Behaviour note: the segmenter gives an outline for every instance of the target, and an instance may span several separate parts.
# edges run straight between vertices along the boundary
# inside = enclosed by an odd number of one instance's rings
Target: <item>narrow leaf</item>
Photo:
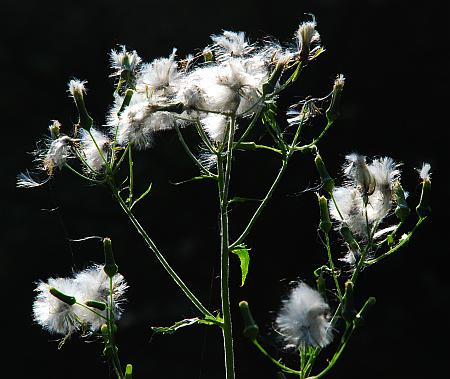
[[[243,244],[238,246],[238,248],[232,250],[231,252],[235,254],[239,257],[241,269],[242,277],[241,288],[244,284],[248,273],[250,259],[249,252],[245,244]]]
[[[230,199],[228,203],[230,204],[235,203],[252,202],[261,202],[262,200],[254,198],[238,197],[232,197],[234,198]]]
[[[152,187],[152,183],[150,183],[150,184],[146,191],[142,194],[141,195],[139,198],[134,201],[130,209],[132,209],[136,204],[137,203],[141,200],[145,198],[150,192]]]

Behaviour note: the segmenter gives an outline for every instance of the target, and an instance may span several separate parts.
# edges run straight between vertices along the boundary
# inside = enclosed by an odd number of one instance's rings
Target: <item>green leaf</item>
[[[146,197],[150,192],[152,188],[152,183],[150,183],[149,186],[145,192],[137,199],[133,202],[130,208],[131,209],[140,201]]]
[[[228,201],[228,204],[236,203],[251,202],[260,202],[263,200],[253,198],[239,197],[234,197]]]
[[[173,325],[168,327],[151,327],[152,330],[157,333],[168,334],[173,334],[179,329],[184,327],[193,325],[197,324],[210,325],[216,325],[222,327],[223,323],[222,319],[219,315],[215,317],[211,316],[207,316],[203,319],[198,318],[198,317],[186,319],[177,322]]]
[[[157,333],[168,334],[172,334],[181,328],[199,323],[200,319],[198,318],[192,318],[188,319],[185,319],[177,322],[173,325],[168,327],[151,327],[152,330]]]
[[[217,178],[216,176],[206,175],[201,175],[179,182],[172,182],[171,184],[175,185],[179,185],[194,181],[209,179],[217,180]]]
[[[244,284],[248,273],[250,259],[249,252],[245,244],[241,244],[243,245],[240,245],[236,248],[231,251],[231,252],[235,254],[239,257],[241,269],[242,277],[241,288]]]

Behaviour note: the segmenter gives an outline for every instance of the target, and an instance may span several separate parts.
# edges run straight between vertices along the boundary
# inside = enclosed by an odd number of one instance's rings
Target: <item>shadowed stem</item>
[[[227,147],[227,153],[225,157],[225,163],[221,153],[217,153],[218,184],[220,208],[220,224],[221,246],[220,274],[221,280],[221,298],[223,318],[223,332],[225,361],[226,379],[235,379],[234,364],[234,357],[232,333],[232,325],[230,305],[229,284],[229,253],[230,249],[229,242],[228,219],[228,195],[230,178],[231,174],[232,160],[233,142],[235,130],[235,117],[231,117],[227,135],[228,136]],[[224,162],[225,164],[225,173],[224,170]]]

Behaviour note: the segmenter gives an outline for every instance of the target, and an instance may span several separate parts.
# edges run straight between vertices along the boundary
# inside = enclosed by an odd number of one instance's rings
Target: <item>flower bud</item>
[[[323,161],[319,153],[317,153],[314,161],[318,172],[320,176],[322,184],[323,189],[328,192],[331,193],[334,187],[334,181],[329,174]]]
[[[342,315],[343,319],[347,322],[352,322],[355,317],[356,313],[357,313],[355,308],[354,307],[353,290],[354,286],[353,284],[350,280],[345,283],[345,293],[343,298],[342,309]]]
[[[410,213],[410,209],[406,201],[406,196],[404,191],[399,181],[396,181],[393,186],[393,196],[397,204],[397,206],[395,210],[395,214],[400,221],[404,221],[409,215]]]
[[[348,244],[351,251],[357,251],[359,250],[359,246],[355,239],[354,238],[352,233],[349,228],[346,224],[343,224],[341,228],[340,229],[341,234],[343,237],[346,243]]]
[[[364,325],[366,321],[367,315],[370,310],[376,302],[376,299],[373,297],[369,297],[368,299],[360,311],[357,313],[353,322],[354,322],[355,327],[359,327]]]
[[[323,271],[320,271],[320,274],[318,275],[316,279],[317,289],[322,296],[325,296],[326,290],[326,281],[323,274]]]
[[[130,103],[132,97],[134,93],[135,92],[131,89],[127,89],[125,93],[123,101],[121,106],[117,114],[119,116]]]
[[[205,48],[202,53],[203,58],[205,63],[208,62],[212,62],[214,57],[213,54],[212,50],[208,48]]]
[[[271,74],[266,83],[264,83],[262,88],[264,94],[269,94],[273,92],[283,73],[285,65],[286,64],[282,62],[278,62],[280,63],[277,63],[274,70]]]
[[[422,218],[429,216],[431,213],[431,182],[429,178],[425,178],[422,183],[422,189],[420,201],[417,207],[416,206],[416,211],[419,217]]]
[[[133,368],[131,364],[127,364],[126,366],[125,375],[125,379],[132,379],[132,372]]]
[[[106,308],[106,304],[103,302],[93,300],[89,300],[85,302],[85,305],[89,307],[97,309],[101,311],[104,311]]]
[[[103,241],[105,260],[104,272],[111,278],[118,272],[118,267],[116,263],[115,262],[112,248],[111,239],[109,238],[104,238]]]
[[[251,340],[255,340],[257,337],[259,333],[259,328],[258,326],[255,322],[253,318],[247,302],[242,300],[239,304],[239,305],[244,323],[245,326],[243,332],[245,336]]]
[[[49,292],[55,297],[61,301],[67,304],[72,306],[73,305],[76,303],[76,298],[72,296],[67,295],[61,292],[55,288],[54,287],[50,287]]]
[[[320,219],[319,228],[323,233],[328,234],[331,229],[332,225],[329,214],[328,206],[328,202],[325,196],[320,196],[318,195],[319,206],[320,210]]]
[[[339,110],[341,95],[345,82],[345,77],[341,74],[336,77],[333,88],[331,101],[329,106],[326,111],[326,115],[328,122],[333,122],[338,118],[340,114]]]

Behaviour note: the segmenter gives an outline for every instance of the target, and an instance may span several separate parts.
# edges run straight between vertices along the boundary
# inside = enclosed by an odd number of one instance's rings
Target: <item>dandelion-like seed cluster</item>
[[[284,300],[282,307],[276,319],[276,327],[285,342],[286,348],[313,347],[326,347],[332,340],[332,329],[328,317],[329,307],[319,292],[313,289],[301,281],[297,286],[292,289],[287,299]]]
[[[119,319],[122,312],[122,305],[125,300],[124,295],[128,286],[121,274],[114,275],[112,279],[112,290],[110,294],[110,279],[104,271],[102,265],[95,265],[68,278],[51,278],[44,282],[39,282],[35,290],[37,294],[33,306],[33,312],[34,320],[45,329],[51,333],[68,336],[77,331],[84,331],[97,332],[101,326],[108,318],[108,307],[113,306],[111,310],[115,320]],[[66,295],[76,299],[76,303],[71,305],[54,296],[50,291],[53,288]],[[90,301],[103,303],[108,306],[104,310],[89,307],[84,304]]]

